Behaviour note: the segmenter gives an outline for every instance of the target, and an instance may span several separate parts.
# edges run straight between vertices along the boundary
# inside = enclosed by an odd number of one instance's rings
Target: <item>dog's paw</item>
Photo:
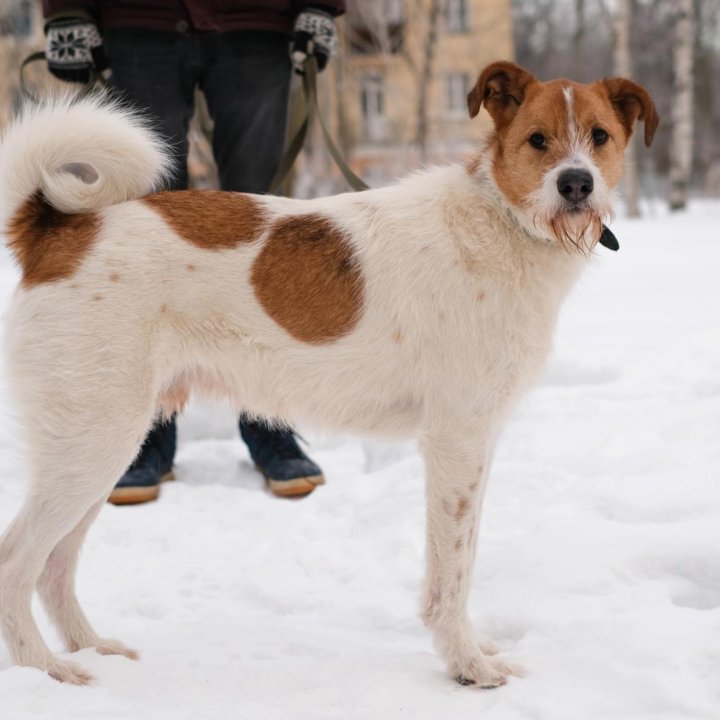
[[[102,639],[94,644],[94,648],[99,654],[106,655],[121,655],[132,660],[138,660],[140,656],[138,651],[129,648],[119,641],[111,639]]]
[[[44,670],[54,679],[60,682],[78,685],[88,685],[94,682],[95,678],[81,667],[74,663],[57,659],[53,659]]]
[[[463,686],[474,685],[484,689],[496,688],[506,684],[508,677],[512,675],[522,676],[522,670],[517,666],[506,662],[497,656],[490,657],[480,656],[454,663],[450,669],[451,674],[458,683]]]

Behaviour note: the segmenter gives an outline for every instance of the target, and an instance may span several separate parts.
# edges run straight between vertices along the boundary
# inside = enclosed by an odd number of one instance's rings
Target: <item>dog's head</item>
[[[617,78],[604,80],[585,85],[567,80],[540,82],[531,73],[512,63],[500,61],[486,67],[468,96],[470,117],[475,117],[483,105],[491,115],[495,128],[491,142],[492,172],[498,188],[525,224],[544,236],[582,251],[590,250],[600,237],[604,220],[612,215],[611,192],[621,178],[624,151],[637,121],[644,120],[645,145],[650,146],[659,121],[652,98],[644,88],[629,80]]]

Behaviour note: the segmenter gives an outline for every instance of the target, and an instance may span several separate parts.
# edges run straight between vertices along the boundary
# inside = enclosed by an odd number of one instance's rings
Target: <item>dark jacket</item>
[[[157,0],[150,2],[139,0],[43,0],[43,11],[46,18],[59,15],[71,15],[73,11],[79,10],[94,17],[101,31],[110,28],[140,28],[178,32],[201,31],[266,30],[290,34],[296,15],[309,7],[322,8],[336,16],[345,11],[345,0],[235,0]]]

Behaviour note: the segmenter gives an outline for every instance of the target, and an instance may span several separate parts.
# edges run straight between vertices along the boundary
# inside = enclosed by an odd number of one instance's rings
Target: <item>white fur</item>
[[[79,213],[99,209],[108,205],[143,196],[159,187],[170,166],[166,151],[159,139],[145,129],[147,123],[136,113],[124,109],[100,93],[80,100],[72,95],[64,94],[44,102],[40,108],[28,103],[0,139],[0,195],[5,219],[9,218],[29,195],[39,190],[54,207],[65,213]],[[97,171],[97,182],[86,183],[67,166],[88,164]]]
[[[270,219],[309,213],[325,215],[345,231],[360,266],[365,284],[362,317],[355,328],[336,342],[313,345],[297,341],[265,314],[248,281],[249,270],[264,240],[223,251],[202,250],[179,237],[151,207],[135,198],[155,185],[167,165],[156,141],[132,116],[91,101],[60,103],[24,115],[4,139],[6,197],[13,208],[40,186],[55,205],[69,213],[99,207],[103,229],[74,277],[18,290],[8,317],[5,344],[12,384],[29,445],[32,485],[25,505],[0,542],[0,622],[16,663],[42,668],[64,681],[87,682],[87,674],[53,655],[42,640],[30,612],[30,597],[36,584],[70,649],[95,645],[105,652],[131,653],[119,643],[98,638],[81,612],[72,587],[77,553],[91,521],[137,449],[157,410],[160,396],[180,380],[228,394],[239,409],[296,423],[312,422],[334,430],[420,438],[427,466],[427,584],[423,615],[453,676],[484,686],[501,685],[511,668],[484,652],[466,614],[481,504],[497,435],[515,400],[536,378],[549,351],[558,308],[586,260],[552,242],[540,242],[504,200],[485,164],[473,176],[462,166],[441,167],[408,177],[392,187],[308,201],[258,196]],[[97,170],[102,188],[96,191],[71,172],[54,173],[59,166],[79,161]],[[121,275],[121,282],[108,282],[109,273]]]

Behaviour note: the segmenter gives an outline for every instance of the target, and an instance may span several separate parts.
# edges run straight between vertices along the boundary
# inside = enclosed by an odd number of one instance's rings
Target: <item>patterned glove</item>
[[[327,64],[329,59],[337,51],[337,36],[333,16],[321,9],[310,9],[300,13],[295,21],[293,39],[291,45],[291,59],[296,72],[300,74],[304,74],[304,64],[309,54],[313,54],[317,61],[318,68],[321,72]]]
[[[76,17],[62,17],[50,21],[45,25],[46,41],[46,55],[49,71],[63,81],[86,83],[90,81],[92,68],[100,73],[108,67],[100,34],[95,23],[86,18]]]

